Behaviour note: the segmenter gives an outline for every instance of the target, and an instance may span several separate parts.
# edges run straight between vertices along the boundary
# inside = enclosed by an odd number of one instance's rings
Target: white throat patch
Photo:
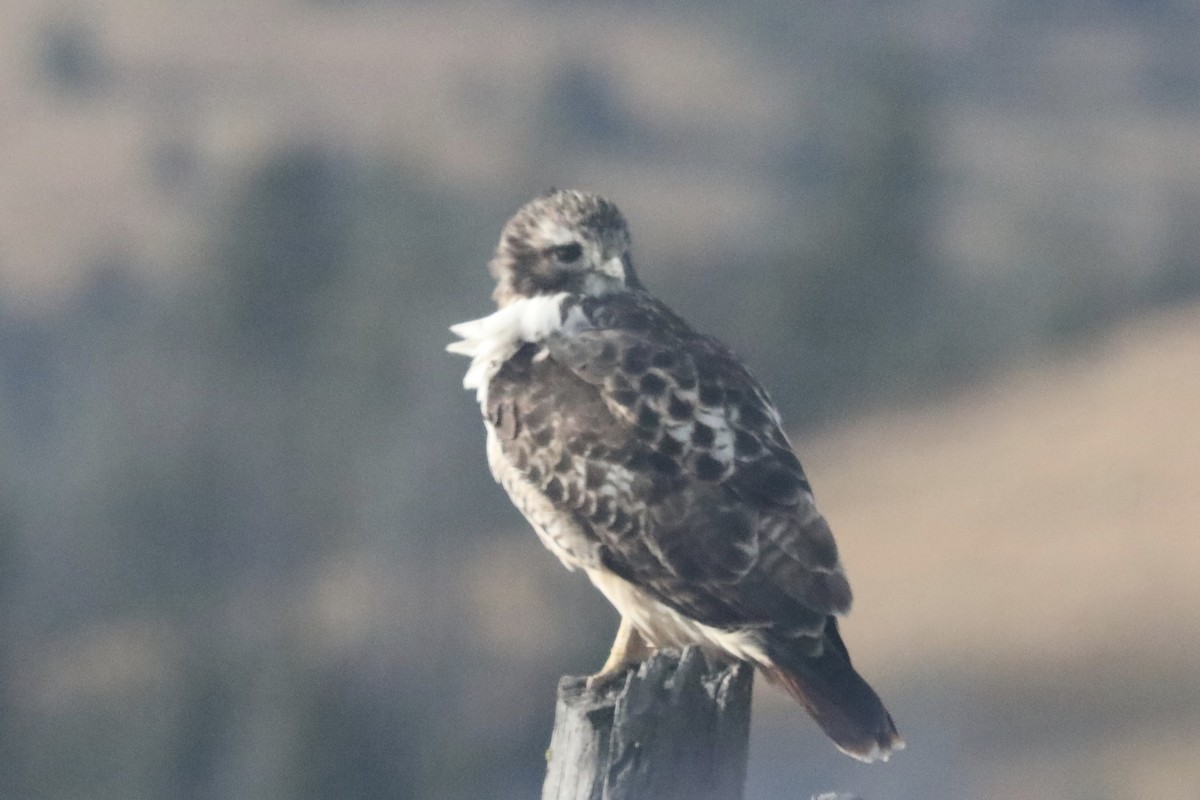
[[[473,359],[462,382],[465,389],[476,389],[477,400],[486,413],[487,393],[488,385],[505,361],[517,352],[523,344],[540,342],[552,333],[563,329],[562,304],[568,293],[517,299],[488,316],[454,325],[449,330],[462,339],[447,346],[446,351],[467,356]]]

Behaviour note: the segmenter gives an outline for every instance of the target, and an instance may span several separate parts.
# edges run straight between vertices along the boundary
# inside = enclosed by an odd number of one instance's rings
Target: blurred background
[[[948,798],[1099,800],[1200,798],[1200,492],[1200,7],[1170,0],[1030,0],[782,2],[388,2],[384,0],[7,0],[0,8],[0,624],[0,797],[56,799],[531,798],[540,788],[558,675],[593,672],[605,656],[616,618],[598,594],[545,552],[486,472],[478,410],[459,384],[467,362],[444,353],[448,325],[489,311],[487,259],[505,219],[547,186],[591,188],[615,198],[631,221],[642,279],[699,327],[729,341],[773,392],[839,539],[858,602],[843,630],[859,666],[886,698],[910,746],[889,765],[866,767],[837,754],[800,709],[772,686],[758,684],[747,798],[760,800],[852,791],[870,800]]]

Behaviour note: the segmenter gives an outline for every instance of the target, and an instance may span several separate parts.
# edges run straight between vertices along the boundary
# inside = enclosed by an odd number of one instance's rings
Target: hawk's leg
[[[643,660],[651,654],[652,648],[627,618],[623,616],[607,660],[597,673],[587,678],[586,684],[589,689],[596,689],[623,673],[628,667]]]

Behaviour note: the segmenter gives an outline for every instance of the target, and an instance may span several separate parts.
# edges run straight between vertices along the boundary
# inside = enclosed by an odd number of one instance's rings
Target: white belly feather
[[[761,637],[752,630],[728,631],[705,625],[684,616],[660,602],[641,589],[602,567],[586,569],[590,580],[608,599],[623,617],[627,618],[652,645],[661,648],[680,648],[694,644],[711,651],[729,654],[738,659],[752,661],[764,666],[770,664]]]

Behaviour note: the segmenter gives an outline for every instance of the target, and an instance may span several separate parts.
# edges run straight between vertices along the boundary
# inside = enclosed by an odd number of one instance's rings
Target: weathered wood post
[[[541,800],[742,800],[746,769],[753,669],[747,664],[710,665],[698,648],[688,648],[681,653],[658,652],[625,677],[595,691],[587,690],[584,678],[564,677],[559,683],[555,725],[547,755],[548,767]]]

